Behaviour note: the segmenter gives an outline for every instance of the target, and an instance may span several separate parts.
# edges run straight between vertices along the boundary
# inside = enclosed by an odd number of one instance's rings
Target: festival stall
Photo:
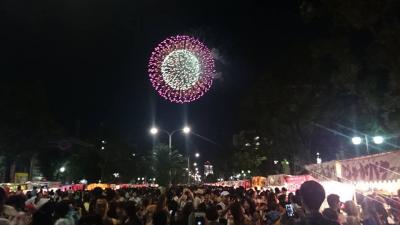
[[[312,176],[322,181],[338,181],[340,182],[354,185],[357,191],[363,192],[378,191],[390,194],[395,194],[398,189],[400,189],[400,151],[395,151],[393,152],[388,152],[343,160],[330,161],[324,163],[307,165],[306,169],[312,173]]]
[[[233,181],[224,181],[213,183],[204,184],[207,186],[213,186],[230,187],[237,188],[242,187],[246,189],[251,187],[251,181],[249,180],[237,180]]]
[[[310,180],[314,180],[314,178],[310,175],[301,175],[295,176],[283,174],[280,174],[276,175],[271,175],[267,177],[266,187],[274,189],[275,188],[277,188],[282,189],[280,188],[285,188],[290,192],[294,192],[300,188],[301,184],[302,184],[306,181]]]
[[[61,192],[62,191],[66,191],[71,190],[75,192],[76,191],[80,191],[85,190],[85,185],[83,184],[72,184],[70,185],[64,185],[60,187]]]
[[[93,183],[88,185],[87,185],[86,189],[89,191],[90,191],[98,187],[99,187],[104,190],[108,188],[110,188],[111,185],[110,184],[100,183]]]
[[[258,176],[254,176],[256,177],[252,177],[251,184],[252,187],[257,189],[258,190],[259,190],[266,187],[267,182],[267,178],[266,177]]]
[[[8,192],[16,192],[18,187],[19,186],[20,186],[22,191],[28,190],[26,189],[28,188],[26,184],[18,183],[1,183],[0,186],[1,187],[5,189],[7,193]]]

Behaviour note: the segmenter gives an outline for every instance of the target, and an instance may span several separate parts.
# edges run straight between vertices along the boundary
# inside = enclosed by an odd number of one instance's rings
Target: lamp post
[[[187,160],[188,176],[187,184],[189,185],[190,183],[190,155],[188,154]],[[195,157],[198,158],[200,157],[200,154],[199,153],[195,153]],[[196,167],[197,165],[196,161],[193,165],[194,166]]]
[[[367,135],[365,133],[363,137],[356,136],[351,139],[352,143],[355,145],[359,145],[363,142],[363,138],[364,139],[366,147],[367,154],[369,154],[369,140]],[[384,142],[384,138],[381,136],[374,136],[372,139],[373,143],[378,144],[382,144]]]
[[[156,127],[152,127],[150,130],[150,134],[154,136],[160,131],[163,132],[168,135],[168,140],[169,154],[169,158],[171,157],[172,149],[172,137],[176,132],[181,131],[185,134],[191,133],[189,132],[191,131],[190,127],[186,126],[180,129],[173,130],[172,132],[166,131],[168,130],[159,129]],[[169,169],[169,182],[171,185],[171,169]]]

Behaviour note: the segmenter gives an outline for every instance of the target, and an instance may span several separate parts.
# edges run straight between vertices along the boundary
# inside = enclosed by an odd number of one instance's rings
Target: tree
[[[261,166],[263,162],[267,159],[266,148],[266,144],[260,138],[255,131],[242,131],[239,135],[235,135],[234,142],[234,152],[231,160],[234,171],[230,171],[235,174],[244,171],[248,171],[248,170],[252,171],[252,174],[258,175],[262,174],[260,166]]]
[[[241,103],[243,127],[247,130],[256,130],[269,144],[266,154],[280,157],[279,160],[287,159],[297,167],[301,167],[306,163],[312,162],[314,153],[319,152],[327,159],[333,159],[340,148],[351,148],[349,137],[358,132],[366,133],[372,135],[398,133],[400,126],[400,85],[399,56],[400,45],[398,38],[400,31],[399,21],[396,13],[399,5],[396,1],[338,1],[334,0],[322,1],[304,1],[299,6],[304,19],[304,29],[313,30],[312,38],[301,38],[294,40],[281,50],[281,54],[267,67],[262,72],[249,94],[243,98]],[[374,151],[378,152],[381,147],[375,146]],[[387,140],[396,143],[397,139]]]
[[[3,105],[0,114],[0,122],[2,125],[0,131],[0,154],[5,158],[5,180],[10,182],[12,173],[11,168],[18,168],[23,171],[29,171],[29,167],[30,159],[37,154],[42,152],[57,151],[58,149],[48,143],[61,139],[63,135],[63,131],[54,120],[47,107],[47,100],[43,85],[39,82],[15,82],[4,82],[0,84],[0,99]],[[54,157],[53,162],[59,159]],[[43,164],[44,167],[48,165]],[[42,169],[47,170],[47,168]]]
[[[185,181],[181,178],[184,178],[186,174],[184,169],[185,165],[185,161],[184,157],[175,150],[172,150],[170,155],[170,150],[168,146],[163,144],[159,144],[154,147],[154,166],[157,182],[160,186],[167,186],[170,178],[169,171],[171,171],[171,183],[176,184]]]

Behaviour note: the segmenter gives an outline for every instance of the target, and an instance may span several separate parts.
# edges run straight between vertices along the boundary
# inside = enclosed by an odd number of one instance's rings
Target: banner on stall
[[[306,169],[310,171],[314,177],[323,180],[331,180],[342,179],[344,182],[349,181],[353,182],[358,181],[362,181],[366,182],[373,181],[380,181],[400,179],[400,150],[395,152],[391,152],[383,153],[343,160],[334,161],[318,164],[307,165]]]

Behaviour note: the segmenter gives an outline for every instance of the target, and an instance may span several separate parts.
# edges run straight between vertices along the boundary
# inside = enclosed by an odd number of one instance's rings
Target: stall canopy
[[[354,158],[343,160],[331,161],[319,164],[306,165],[306,169],[310,171],[312,175],[320,180],[340,180],[344,182],[372,182],[394,180],[400,179],[400,151],[392,151],[394,152],[389,152]]]

